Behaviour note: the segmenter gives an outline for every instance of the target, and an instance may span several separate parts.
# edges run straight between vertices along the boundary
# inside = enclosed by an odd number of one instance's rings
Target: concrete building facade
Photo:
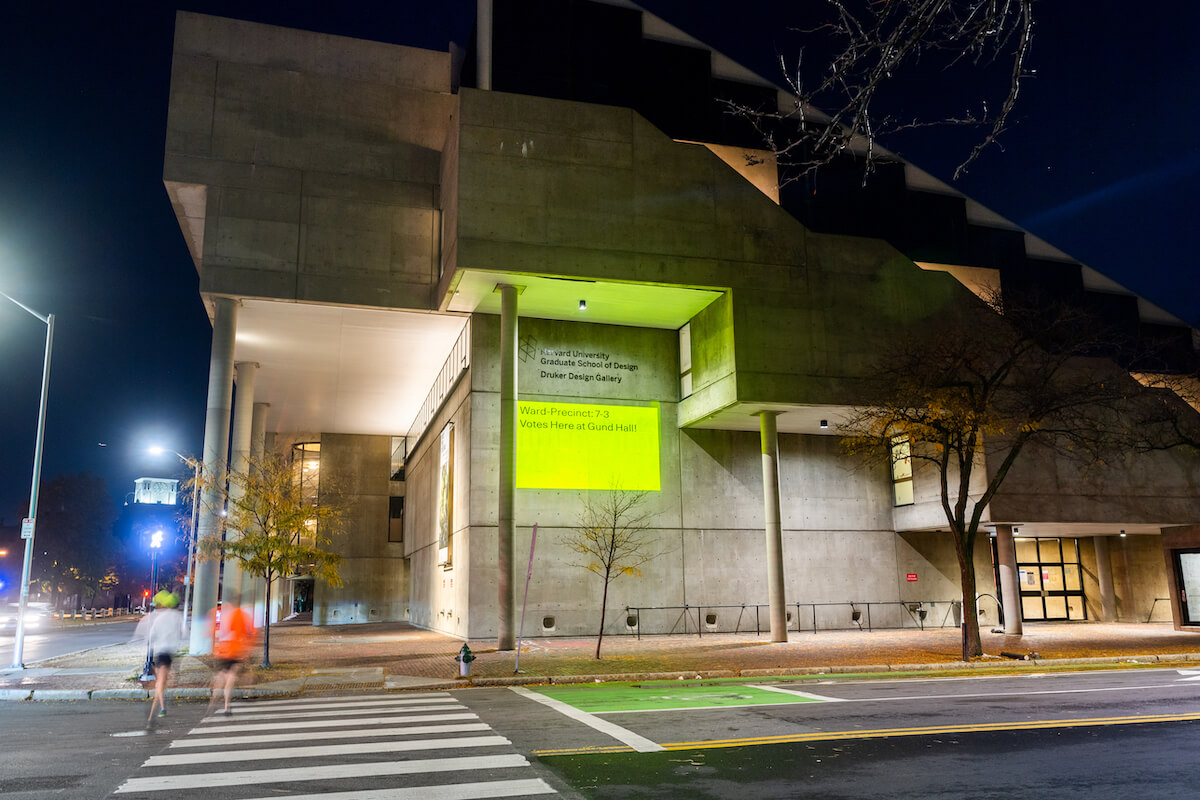
[[[768,594],[782,599],[787,629],[848,627],[867,609],[874,625],[945,624],[961,599],[955,553],[930,475],[914,474],[912,501],[897,506],[892,474],[863,466],[842,451],[836,421],[861,400],[861,381],[887,343],[974,301],[973,285],[1038,282],[1129,317],[1139,332],[1180,341],[1180,363],[1194,357],[1191,329],[910,166],[892,164],[876,193],[842,215],[777,189],[772,163],[745,166],[746,133],[730,129],[691,85],[672,93],[666,114],[635,77],[575,71],[537,84],[538,66],[521,61],[519,2],[483,3],[494,36],[459,75],[450,54],[184,13],[177,18],[164,179],[215,323],[207,469],[219,468],[229,435],[231,371],[217,365],[257,364],[232,415],[266,446],[314,458],[319,482],[334,479],[353,499],[340,590],[288,577],[271,617],[285,616],[308,597],[315,625],[403,619],[460,637],[510,639],[528,558],[532,566],[523,631],[536,636],[595,633],[602,585],[576,566],[568,541],[588,494],[608,488],[646,489],[655,561],[611,587],[607,632],[767,629]],[[1183,454],[1147,456],[1136,471],[1111,470],[1086,478],[1048,453],[1035,453],[1012,474],[991,504],[975,559],[982,622],[997,624],[1001,561],[1025,619],[1187,619],[1176,552],[1200,548],[1189,536],[1200,527],[1199,461]],[[701,71],[705,88],[776,99],[770,85],[631,4],[572,1],[560,5],[572,26],[624,37],[645,62]],[[197,576],[197,612],[216,600],[216,575]],[[903,212],[865,220],[885,200]]]

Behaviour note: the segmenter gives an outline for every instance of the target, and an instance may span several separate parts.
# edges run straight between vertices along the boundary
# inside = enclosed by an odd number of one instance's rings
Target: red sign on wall
[[[906,578],[907,582],[918,582],[918,573],[907,573]]]

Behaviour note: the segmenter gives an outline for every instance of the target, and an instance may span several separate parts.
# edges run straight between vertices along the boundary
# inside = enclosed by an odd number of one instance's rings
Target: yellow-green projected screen
[[[616,489],[657,491],[661,489],[659,455],[659,409],[655,407],[600,405],[519,401],[516,446],[517,447],[517,488],[600,490]]]

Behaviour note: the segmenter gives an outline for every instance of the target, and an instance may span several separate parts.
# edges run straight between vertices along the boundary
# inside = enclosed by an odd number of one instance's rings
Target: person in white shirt
[[[134,633],[134,640],[147,641],[148,656],[153,666],[155,679],[154,692],[146,727],[152,727],[156,707],[158,717],[166,717],[164,693],[173,657],[181,642],[182,614],[176,608],[179,599],[173,593],[163,590],[154,595],[154,610],[140,621]]]

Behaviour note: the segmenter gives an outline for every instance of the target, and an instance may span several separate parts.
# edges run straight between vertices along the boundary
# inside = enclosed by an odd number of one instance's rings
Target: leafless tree
[[[585,569],[599,577],[604,582],[595,658],[600,658],[609,587],[613,581],[624,575],[641,577],[641,567],[662,554],[655,546],[649,531],[654,514],[646,508],[649,496],[646,491],[607,490],[584,495],[578,528],[568,530],[563,543],[576,554],[570,565]]]
[[[782,181],[794,180],[851,153],[865,157],[864,181],[879,153],[878,140],[896,132],[936,125],[974,126],[982,133],[955,170],[955,180],[1006,131],[1025,79],[1034,30],[1033,0],[824,0],[824,18],[798,31],[808,42],[790,64],[787,54],[780,54],[780,69],[795,102],[788,109],[758,108],[727,101],[728,111],[751,121],[778,162]],[[972,83],[973,96],[959,109],[946,108],[924,118],[901,113],[896,98],[911,89],[912,73],[925,75],[972,70],[974,75],[998,66],[1005,69],[1007,80],[990,98],[978,81]]]
[[[982,655],[975,599],[974,547],[984,513],[1020,456],[1037,447],[1083,465],[1084,474],[1138,451],[1140,406],[1162,407],[1137,381],[1104,354],[1113,348],[1107,332],[1081,311],[1067,307],[1005,305],[997,298],[990,303],[974,303],[954,320],[943,320],[926,334],[903,338],[885,352],[876,365],[870,387],[871,402],[844,421],[845,444],[851,452],[892,465],[909,458],[914,476],[935,474],[939,483],[938,499],[954,539],[963,594],[964,660]]]

